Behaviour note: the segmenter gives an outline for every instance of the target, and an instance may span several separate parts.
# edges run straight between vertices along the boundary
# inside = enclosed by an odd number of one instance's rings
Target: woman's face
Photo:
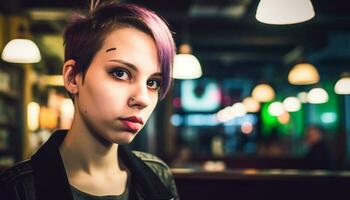
[[[90,132],[102,138],[108,142],[122,144],[130,143],[144,125],[154,109],[158,101],[158,90],[161,83],[160,65],[158,61],[156,45],[154,41],[149,35],[134,28],[121,28],[113,31],[107,36],[101,49],[97,52],[90,65],[83,80],[80,76],[79,81],[78,94],[75,98],[76,108],[81,120]]]

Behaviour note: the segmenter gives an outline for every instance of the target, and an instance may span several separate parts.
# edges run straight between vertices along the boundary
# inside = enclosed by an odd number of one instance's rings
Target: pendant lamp
[[[28,39],[22,38],[16,38],[8,42],[3,49],[1,57],[4,61],[12,63],[36,63],[40,61],[41,59],[41,55],[39,49],[36,44],[32,41]],[[23,25],[19,25],[19,33],[23,38],[24,33],[25,33],[25,29]]]
[[[257,8],[256,15],[256,19],[261,22],[269,24],[281,25],[292,24],[303,22],[309,20],[315,16],[315,13],[312,4],[310,0],[260,0]]]
[[[288,82],[294,85],[306,85],[318,83],[320,78],[317,69],[312,65],[308,63],[299,63],[292,68],[288,75]]]
[[[252,92],[252,97],[256,100],[260,102],[267,102],[272,101],[275,97],[275,93],[273,89],[270,85],[264,83],[256,86],[255,87]]]
[[[182,44],[179,48],[179,54],[176,55],[174,60],[173,73],[173,78],[178,79],[194,79],[198,78],[202,76],[202,71],[201,66],[198,60],[195,56],[191,54],[191,47],[187,44]]]
[[[343,73],[341,77],[342,78],[338,80],[335,85],[334,89],[335,93],[342,95],[346,95],[350,94],[350,73]]]
[[[308,97],[308,102],[311,104],[322,104],[327,102],[329,98],[328,94],[326,90],[320,87],[316,88],[314,88],[309,91],[308,94],[307,99]]]

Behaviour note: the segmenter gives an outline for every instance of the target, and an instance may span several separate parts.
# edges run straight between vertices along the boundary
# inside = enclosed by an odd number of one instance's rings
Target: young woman
[[[156,157],[146,153],[129,151],[123,144],[129,144],[144,125],[154,109],[158,101],[164,97],[170,87],[172,66],[175,50],[173,38],[166,24],[153,12],[135,5],[121,4],[104,1],[104,4],[96,4],[92,6],[90,12],[87,16],[77,15],[67,27],[64,33],[65,55],[65,62],[63,66],[64,85],[73,101],[75,108],[73,123],[69,130],[61,130],[54,132],[50,138],[29,160],[19,163],[2,174],[0,178],[0,200],[45,200],[134,199],[145,199],[149,200],[166,199],[178,199],[176,188],[168,166]]]

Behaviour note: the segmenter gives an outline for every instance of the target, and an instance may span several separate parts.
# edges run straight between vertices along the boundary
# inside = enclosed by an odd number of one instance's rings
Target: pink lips
[[[144,122],[143,122],[142,118],[134,116],[130,117],[124,118],[120,118],[120,119],[122,123],[128,131],[135,133],[139,130],[140,130]]]

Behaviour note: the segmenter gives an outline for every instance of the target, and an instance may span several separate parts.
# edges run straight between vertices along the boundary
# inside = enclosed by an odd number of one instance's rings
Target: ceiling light
[[[342,78],[338,80],[335,85],[334,89],[335,93],[343,95],[350,94],[350,74],[348,73],[343,73],[341,77]]]
[[[319,74],[316,68],[312,65],[308,63],[302,63],[295,65],[291,70],[288,75],[288,82],[294,85],[305,85],[314,84],[318,82],[320,78],[319,79]]]
[[[285,109],[282,103],[277,101],[276,101],[272,103],[271,103],[268,108],[268,113],[269,111],[270,115],[275,116],[279,116],[283,114],[284,112],[285,114]]]
[[[243,104],[244,103],[236,103],[232,105],[232,107],[234,114],[235,117],[241,117],[245,115],[246,114],[246,110]]]
[[[243,104],[247,112],[253,112],[251,113],[258,112],[260,109],[260,105],[258,101],[251,97],[247,97],[243,100]]]
[[[5,61],[12,63],[36,63],[40,61],[41,57],[39,49],[36,44],[32,41],[27,39],[14,39],[7,43],[2,53],[2,59]]]
[[[310,0],[260,0],[257,8],[256,15],[256,19],[261,22],[269,24],[283,25],[288,24],[293,24],[303,22],[308,20],[314,17],[315,13],[312,4]]]
[[[301,104],[298,98],[294,97],[287,97],[283,102],[283,104],[285,108],[288,112],[295,112],[299,110],[300,110],[301,106]]]
[[[179,50],[180,54],[175,55],[173,70],[173,78],[178,79],[194,79],[198,78],[202,76],[202,71],[201,66],[197,58],[191,54],[191,48],[188,44],[184,44],[180,46]]]
[[[314,88],[310,90],[307,97],[308,98],[308,102],[312,104],[319,104],[326,103],[328,101],[329,97],[327,92],[322,88]]]
[[[255,87],[252,92],[252,97],[258,101],[261,102],[267,102],[272,101],[275,97],[275,93],[273,89],[270,85],[266,84],[260,84],[256,86]]]
[[[282,113],[281,115],[277,116],[278,121],[282,124],[287,124],[290,120],[290,114],[287,112]]]

